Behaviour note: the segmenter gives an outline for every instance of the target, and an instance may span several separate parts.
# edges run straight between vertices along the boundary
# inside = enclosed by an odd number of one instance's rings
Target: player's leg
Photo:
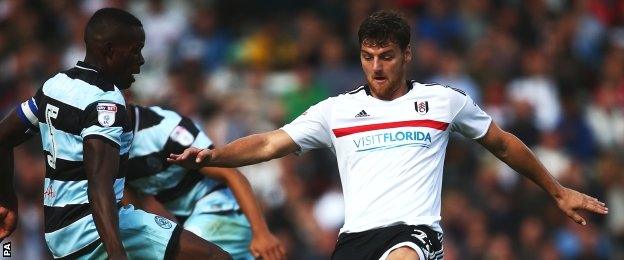
[[[344,233],[339,236],[336,246],[331,258],[336,260],[349,259],[378,259],[382,260],[391,259],[410,259],[435,260],[443,258],[442,239],[442,234],[434,231],[430,228],[426,226],[400,225],[379,228],[360,232],[348,233]]]
[[[382,260],[414,260],[420,259],[424,260],[431,259],[442,259],[443,255],[442,240],[442,234],[434,231],[430,228],[424,225],[416,226],[400,225],[393,229],[393,238],[387,243],[387,247],[382,251],[383,253],[379,259]]]
[[[232,259],[229,255],[217,246],[194,235],[168,219],[140,210],[135,210],[132,205],[126,205],[119,210],[119,232],[122,243],[129,259],[188,259],[193,256],[199,259]],[[104,246],[99,239],[83,248],[64,257],[68,259],[107,259],[107,253]],[[57,239],[51,236],[46,237],[47,243],[53,245],[61,243],[78,243],[83,237],[98,236],[94,226],[91,222],[83,226],[76,226],[83,232],[77,237],[72,237],[64,234]],[[80,232],[70,232],[67,234],[76,234]],[[90,216],[83,219],[89,220]],[[54,248],[58,251],[58,246]]]
[[[173,222],[163,217],[159,216],[140,210],[136,210],[131,206],[124,206],[120,212],[120,235],[125,249],[129,259],[189,259],[192,257],[199,259],[231,259],[231,257],[217,246],[196,236],[185,230],[180,226]]]
[[[420,257],[417,251],[410,247],[406,246],[403,246],[392,250],[391,249],[386,259],[389,260],[418,260],[421,258]]]
[[[172,259],[191,259],[194,257],[197,259],[232,259],[232,257],[226,252],[217,246],[186,230],[182,230],[179,237],[179,241],[176,246],[172,249]]]
[[[189,217],[184,224],[184,228],[200,237],[217,245],[232,255],[233,259],[242,260],[253,259],[249,247],[251,239],[251,230],[248,221],[242,213],[238,212],[223,212],[218,214],[212,213],[193,214]]]
[[[191,214],[184,223],[184,228],[200,237],[217,245],[230,254],[236,260],[243,260],[254,259],[249,249],[249,245],[251,241],[252,235],[250,224],[244,215],[240,210],[230,210],[238,208],[229,190],[220,190],[211,193],[197,202]],[[215,208],[218,204],[221,208]]]

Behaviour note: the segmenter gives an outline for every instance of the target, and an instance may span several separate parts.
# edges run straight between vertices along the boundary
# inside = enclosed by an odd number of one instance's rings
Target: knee
[[[391,251],[386,259],[391,260],[419,260],[419,257],[417,252],[411,248],[407,247],[403,246],[405,247],[400,247]]]

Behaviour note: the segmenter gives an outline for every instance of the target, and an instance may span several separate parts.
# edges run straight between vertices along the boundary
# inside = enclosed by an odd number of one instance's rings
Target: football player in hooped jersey
[[[46,161],[43,201],[45,240],[52,257],[64,259],[161,259],[165,258],[186,259],[194,257],[205,259],[231,259],[228,254],[213,244],[202,239],[165,218],[126,206],[121,206],[129,150],[133,135],[129,120],[126,114],[126,103],[120,90],[129,88],[144,62],[141,52],[145,41],[145,35],[141,22],[131,14],[117,8],[103,8],[94,13],[88,22],[85,31],[86,57],[71,69],[61,72],[48,79],[35,95],[12,111],[0,123],[0,241],[9,235],[15,228],[17,220],[17,201],[13,185],[13,148],[39,132]]]
[[[217,245],[230,254],[234,260],[247,260],[255,257],[267,260],[285,259],[284,250],[279,241],[269,230],[263,218],[260,208],[247,179],[235,169],[210,167],[196,170],[188,170],[176,165],[171,165],[165,161],[170,153],[182,152],[185,148],[192,147],[206,148],[213,147],[213,143],[207,135],[187,117],[181,115],[176,112],[158,107],[144,107],[130,104],[127,111],[134,130],[134,139],[129,152],[128,169],[124,200],[148,211],[174,220],[185,229]]]
[[[581,225],[587,224],[577,211],[584,210],[606,215],[608,209],[597,199],[562,186],[549,173],[530,150],[515,136],[500,129],[465,93],[440,85],[427,85],[405,80],[406,69],[412,58],[409,27],[399,14],[380,10],[364,20],[358,31],[361,64],[368,83],[348,93],[329,98],[311,107],[294,121],[275,131],[244,137],[215,150],[186,149],[183,153],[170,155],[170,161],[191,168],[202,166],[236,167],[262,162],[290,154],[318,148],[329,148],[336,154],[345,200],[345,222],[333,253],[332,259],[439,259],[443,257],[440,217],[442,177],[446,145],[452,130],[476,141],[519,173],[532,180],[550,195],[563,213]]]

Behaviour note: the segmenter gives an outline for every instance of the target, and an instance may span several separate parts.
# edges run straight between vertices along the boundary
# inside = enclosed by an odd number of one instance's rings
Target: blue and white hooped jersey
[[[207,196],[214,191],[227,188],[224,184],[205,177],[200,173],[196,171],[187,170],[177,165],[172,165],[165,160],[172,153],[180,153],[189,147],[206,148],[210,147],[214,144],[199,127],[194,124],[192,120],[173,111],[163,109],[159,107],[144,107],[133,105],[128,105],[134,115],[135,136],[130,152],[128,167],[128,185],[142,193],[152,195],[171,212],[178,216],[190,216],[197,201]],[[215,212],[231,210],[235,210],[239,207],[234,197],[228,196],[215,201],[212,208]]]
[[[105,80],[97,69],[83,62],[79,62],[74,68],[57,74],[45,82],[34,97],[21,104],[17,109],[17,113],[24,123],[32,130],[40,133],[46,162],[46,172],[44,184],[44,193],[45,239],[54,257],[65,257],[98,241],[99,237],[91,213],[87,191],[88,183],[83,161],[83,142],[90,138],[98,138],[119,148],[120,160],[119,172],[114,182],[114,193],[118,203],[122,198],[129,151],[133,135],[131,125],[128,118],[122,93],[111,83]]]
[[[450,131],[458,132],[466,137],[476,139],[483,137],[489,129],[491,118],[474,103],[470,97],[459,90],[436,84],[421,84],[414,81],[407,82],[409,90],[406,94],[391,101],[380,100],[373,96],[368,86],[361,86],[353,91],[319,102],[293,121],[282,128],[303,151],[318,148],[330,148],[336,155],[345,202],[345,223],[340,232],[358,232],[399,223],[414,225],[427,225],[441,233],[440,222],[442,177],[445,154]]]

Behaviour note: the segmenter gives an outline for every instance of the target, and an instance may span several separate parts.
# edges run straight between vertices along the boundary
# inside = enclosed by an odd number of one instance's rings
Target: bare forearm
[[[83,143],[84,155],[84,166],[88,181],[88,190],[89,202],[92,208],[92,215],[100,238],[110,258],[118,258],[125,259],[125,251],[120,239],[119,232],[118,209],[116,205],[116,200],[113,187],[116,176],[119,170],[119,149],[112,146],[99,139],[88,139]]]
[[[226,179],[226,183],[234,193],[234,195],[244,214],[250,223],[253,234],[268,232],[269,231],[265,221],[259,204],[248,181],[242,174],[238,173],[239,174],[230,174],[231,176]]]
[[[32,137],[32,135],[26,133],[27,128],[19,119],[14,109],[9,114],[0,121],[0,195],[10,194],[14,196],[13,180],[14,172],[14,164],[13,149],[28,139]]]
[[[555,198],[560,195],[562,187],[558,182],[547,170],[537,158],[533,152],[520,140],[512,134],[506,133],[504,134],[503,141],[499,147],[491,152],[517,172],[528,178],[545,190],[553,197]]]
[[[279,138],[279,137],[270,133],[256,134],[238,139],[220,148],[214,150],[209,166],[224,167],[238,167],[260,163],[266,161],[284,156],[293,151],[291,149],[283,149],[289,147],[285,147],[278,145],[271,145],[277,141],[273,140],[269,138]],[[276,147],[283,147],[281,148],[274,148]]]
[[[115,203],[115,196],[113,192],[113,187],[112,182],[97,183],[95,182],[89,182],[89,188],[88,192],[89,196],[89,201],[92,208],[92,215],[98,232],[107,252],[110,254],[123,254],[124,249],[120,239],[118,230],[119,230],[117,207]]]
[[[14,174],[14,168],[13,151],[12,147],[10,148],[2,147],[0,150],[0,192],[1,200],[8,196],[14,196],[13,178]]]

